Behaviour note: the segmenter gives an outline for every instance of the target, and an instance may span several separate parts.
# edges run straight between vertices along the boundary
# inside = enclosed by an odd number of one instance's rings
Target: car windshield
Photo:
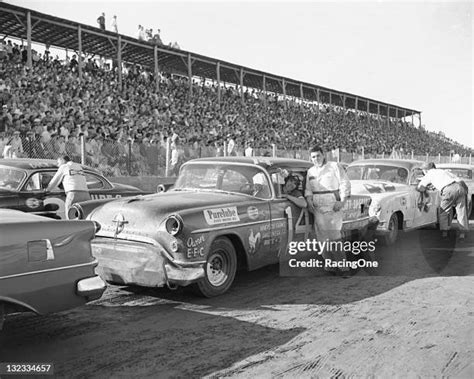
[[[185,190],[216,191],[222,191],[250,195],[259,198],[271,198],[271,192],[267,177],[262,170],[257,167],[247,166],[219,164],[215,165],[209,164],[189,164],[183,167],[174,186],[174,191]]]
[[[396,183],[407,184],[408,182],[408,170],[402,167],[389,165],[354,165],[347,168],[347,174],[350,180],[383,180],[392,182]]]
[[[462,179],[465,179],[472,180],[472,171],[468,169],[455,168],[447,167],[440,167],[441,169],[446,170],[457,176]]]
[[[26,175],[27,174],[23,171],[9,167],[0,167],[0,189],[13,190],[18,190],[22,182]]]

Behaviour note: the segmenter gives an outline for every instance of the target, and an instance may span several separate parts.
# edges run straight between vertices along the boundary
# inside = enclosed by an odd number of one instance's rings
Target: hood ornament
[[[114,218],[112,222],[116,224],[115,226],[114,237],[115,238],[117,238],[117,235],[121,233],[123,231],[124,227],[124,225],[128,223],[128,221],[126,221],[124,216],[120,213],[118,213]]]

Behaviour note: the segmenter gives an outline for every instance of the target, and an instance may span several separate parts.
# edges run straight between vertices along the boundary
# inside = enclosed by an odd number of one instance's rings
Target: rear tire
[[[195,284],[194,288],[198,294],[207,298],[218,296],[224,293],[229,289],[233,282],[235,277],[237,266],[237,258],[234,246],[227,237],[219,237],[212,243],[205,265],[205,277]]]
[[[388,246],[393,245],[396,241],[398,237],[399,230],[398,219],[398,215],[395,213],[391,215],[389,222],[388,229],[388,233],[382,237],[381,241],[383,245]]]

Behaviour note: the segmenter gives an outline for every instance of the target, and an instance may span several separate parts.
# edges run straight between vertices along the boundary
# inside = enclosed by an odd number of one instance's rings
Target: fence
[[[54,139],[47,143],[18,137],[12,139],[8,145],[0,140],[0,151],[3,151],[5,158],[25,157],[32,158],[55,159],[61,155],[68,154],[72,160],[86,164],[99,170],[106,176],[110,177],[123,176],[175,176],[180,165],[188,160],[196,158],[222,156],[227,155],[227,144],[220,148],[211,146],[183,145],[177,147],[178,153],[173,154],[170,144],[154,142],[140,142],[108,140],[102,141],[91,140],[85,142],[83,136],[80,141],[72,137],[67,143],[61,139]],[[390,154],[370,154],[343,152],[337,149],[327,153],[327,160],[349,163],[358,159],[379,158],[390,158],[413,159],[438,163],[444,163],[453,162],[453,156],[401,154],[397,152]],[[273,156],[309,160],[309,152],[305,150],[290,150],[278,149],[273,145],[265,149],[253,149],[252,156]],[[456,158],[457,163],[463,163],[472,164],[472,156]],[[244,149],[235,149],[231,155],[244,156]],[[172,158],[177,163],[173,166]]]

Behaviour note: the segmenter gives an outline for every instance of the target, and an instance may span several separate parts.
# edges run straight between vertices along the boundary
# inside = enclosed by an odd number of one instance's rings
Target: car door
[[[272,176],[272,180],[275,190],[275,198],[271,201],[270,206],[272,229],[272,250],[277,261],[281,263],[285,261],[289,258],[288,251],[288,244],[291,242],[295,243],[300,242],[304,242],[312,236],[312,218],[307,208],[301,208],[287,199],[282,197],[282,190],[283,184],[279,173],[273,171]],[[299,170],[293,170],[292,175],[298,175],[301,179],[301,188],[298,189],[304,194],[304,180],[306,175],[306,171]],[[288,266],[281,264],[281,268]]]
[[[46,194],[44,191],[54,175],[56,171],[52,170],[36,171],[30,176],[19,192],[20,204],[20,210],[54,218],[63,219],[65,218],[65,194],[61,185]]]

